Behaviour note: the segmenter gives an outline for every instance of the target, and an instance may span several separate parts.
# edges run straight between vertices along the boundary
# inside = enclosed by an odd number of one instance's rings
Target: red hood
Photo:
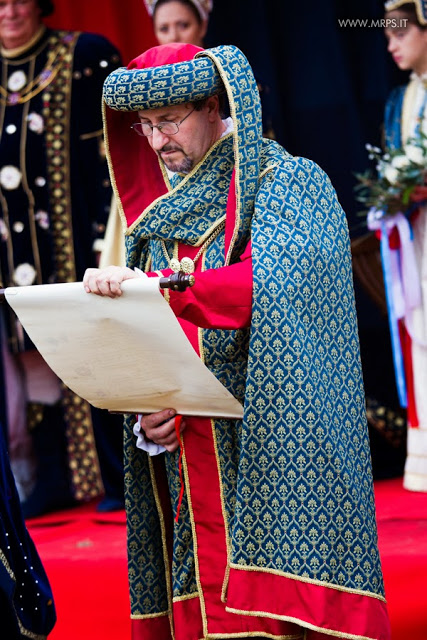
[[[157,46],[149,49],[132,60],[128,65],[128,70],[137,69],[142,69],[167,65],[182,62],[186,62],[192,60],[196,54],[204,50],[203,48],[191,44],[177,43],[171,43],[164,45]]]

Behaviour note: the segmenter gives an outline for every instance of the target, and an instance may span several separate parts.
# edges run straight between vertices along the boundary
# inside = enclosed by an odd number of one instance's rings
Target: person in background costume
[[[99,35],[47,29],[42,20],[54,10],[51,0],[3,0],[0,4],[1,77],[0,88],[0,286],[17,286],[81,280],[86,267],[97,264],[111,199],[111,189],[103,146],[101,104],[102,85],[106,76],[120,64],[119,52],[109,41]],[[7,425],[11,463],[26,518],[98,496],[105,490],[106,507],[123,506],[122,430],[120,418],[94,409],[62,385],[35,349],[10,308],[3,306],[1,321],[1,351],[5,374],[4,400],[7,405]]]
[[[168,44],[174,42],[188,43],[202,47],[204,38],[206,34],[208,26],[209,14],[212,10],[213,4],[212,0],[144,0],[148,12],[152,17],[154,30],[156,38],[159,44]]]
[[[388,99],[385,110],[385,144],[388,149],[397,149],[403,147],[408,141],[427,134],[427,5],[420,0],[405,2],[394,0],[385,3],[386,17],[390,21],[395,20],[395,26],[385,28],[389,52],[400,69],[413,71],[409,84],[395,89]],[[427,262],[427,216],[426,199],[424,195],[423,202],[410,216],[410,224],[412,228],[414,253],[421,283],[421,304],[405,317],[401,333],[401,339],[405,368],[408,406],[407,415],[408,419],[407,452],[404,474],[404,488],[415,491],[427,491],[427,325],[427,295],[426,284]]]
[[[35,638],[42,640],[47,637],[53,628],[56,620],[55,608],[49,582],[36,549],[26,527],[8,457],[6,439],[2,424],[0,422],[0,604],[2,637],[8,640],[21,640],[25,638]]]
[[[342,638],[388,640],[390,635],[377,542],[374,501],[346,219],[327,175],[311,160],[291,156],[274,141],[262,138],[260,99],[253,73],[243,53],[233,45],[204,50],[186,43],[154,47],[108,77],[104,85],[105,129],[110,171],[126,235],[128,266],[86,270],[83,283],[88,294],[120,296],[123,279],[193,271],[196,283],[183,294],[171,290],[167,298],[191,344],[215,376],[244,406],[244,420],[178,417],[173,408],[125,421],[125,474],[129,571],[133,638],[148,640],[253,637],[308,639]],[[220,112],[225,90],[232,116],[224,120]]]

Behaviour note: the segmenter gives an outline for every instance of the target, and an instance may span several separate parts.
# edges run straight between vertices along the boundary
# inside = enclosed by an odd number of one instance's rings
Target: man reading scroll
[[[390,636],[378,550],[370,461],[346,219],[328,177],[308,159],[293,157],[274,141],[262,139],[259,95],[249,63],[233,45],[204,50],[190,45],[174,44],[154,47],[108,77],[104,86],[105,130],[112,180],[126,233],[128,266],[87,270],[83,282],[88,293],[117,297],[123,280],[140,276],[134,269],[167,275],[173,270],[194,271],[196,284],[182,293],[170,291],[168,300],[194,348],[214,375],[245,405],[243,421],[188,417],[179,424],[173,406],[139,419],[128,417],[126,429],[126,474],[130,587],[134,639],[281,638],[342,638],[387,640]],[[220,112],[227,97],[230,117]]]

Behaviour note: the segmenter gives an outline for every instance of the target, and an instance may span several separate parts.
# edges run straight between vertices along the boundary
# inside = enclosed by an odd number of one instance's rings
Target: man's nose
[[[162,148],[169,139],[169,137],[160,131],[157,127],[153,127],[153,132],[151,138],[152,148],[158,151]]]

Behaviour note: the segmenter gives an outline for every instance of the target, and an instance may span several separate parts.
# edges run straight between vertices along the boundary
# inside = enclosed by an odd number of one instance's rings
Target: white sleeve
[[[164,452],[167,450],[163,446],[147,440],[144,433],[143,429],[141,429],[140,422],[142,416],[138,414],[138,419],[133,428],[133,432],[137,439],[136,446],[141,449],[147,452],[150,456],[154,456]]]

